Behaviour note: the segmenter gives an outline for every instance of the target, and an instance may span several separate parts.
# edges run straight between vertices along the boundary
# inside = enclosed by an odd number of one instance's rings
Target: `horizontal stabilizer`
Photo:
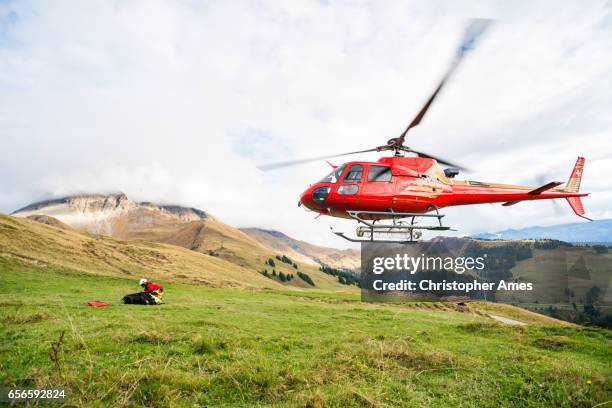
[[[545,191],[549,190],[563,184],[562,182],[558,182],[554,181],[532,190],[527,193],[529,195],[536,195],[540,194]],[[508,201],[502,204],[504,206],[512,206],[524,200],[511,200],[513,201]]]
[[[564,183],[562,182],[553,181],[535,189],[528,192],[529,195],[537,195],[543,192],[552,189]]]

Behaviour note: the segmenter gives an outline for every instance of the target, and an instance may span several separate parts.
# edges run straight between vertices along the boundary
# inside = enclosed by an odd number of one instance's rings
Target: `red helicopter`
[[[333,166],[333,171],[303,192],[298,205],[325,215],[356,220],[358,224],[356,232],[357,238],[350,237],[341,232],[334,233],[352,242],[380,242],[411,243],[421,238],[421,230],[450,230],[441,223],[443,216],[438,209],[451,206],[502,202],[504,206],[514,205],[522,201],[565,198],[574,212],[579,216],[587,219],[580,197],[589,195],[579,191],[585,159],[579,156],[564,188],[559,186],[563,183],[556,180],[540,186],[525,186],[462,180],[454,178],[464,167],[404,145],[405,137],[409,130],[420,124],[428,109],[475,41],[490,24],[490,20],[476,19],[469,24],[456,56],[438,86],[419,112],[400,136],[389,140],[385,145],[360,151],[261,166],[261,170],[266,170],[335,157],[368,152],[394,151],[393,157],[382,157],[376,162],[355,161]],[[434,220],[432,224],[424,225],[419,222],[424,219]],[[404,153],[413,153],[418,157],[404,157]]]

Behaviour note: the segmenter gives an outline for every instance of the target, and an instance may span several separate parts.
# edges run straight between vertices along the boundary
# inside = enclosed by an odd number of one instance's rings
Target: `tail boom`
[[[589,193],[581,193],[579,190],[585,161],[584,157],[578,157],[576,163],[564,188],[559,186],[564,183],[556,181],[553,181],[538,187],[505,185],[493,183],[467,182],[467,185],[455,185],[453,188],[456,195],[452,205],[458,205],[502,202],[504,206],[511,206],[523,201],[527,201],[549,199],[566,199],[575,214],[590,221],[590,218],[586,217],[584,208],[581,201],[581,197],[587,196]]]

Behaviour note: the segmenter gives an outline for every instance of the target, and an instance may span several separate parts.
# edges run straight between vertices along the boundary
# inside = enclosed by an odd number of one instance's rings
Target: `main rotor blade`
[[[452,75],[469,50],[473,49],[475,43],[478,38],[489,26],[493,20],[485,19],[472,19],[466,29],[463,37],[457,50],[456,54],[447,71],[436,88],[433,93],[407,127],[399,137],[399,144],[402,145],[404,141],[405,136],[410,129],[419,125],[433,102],[445,84]]]
[[[266,171],[271,170],[279,168],[297,165],[315,161],[344,156],[362,153],[378,151],[383,150],[380,148],[373,148],[364,150],[337,154],[317,157],[305,159],[295,160],[262,165],[258,166],[259,170]]]
[[[410,149],[410,151],[414,153],[419,157],[424,158],[428,158],[436,160],[438,163],[449,166],[449,167],[453,167],[463,171],[468,171],[468,169],[462,166],[439,157],[435,156],[422,152]]]

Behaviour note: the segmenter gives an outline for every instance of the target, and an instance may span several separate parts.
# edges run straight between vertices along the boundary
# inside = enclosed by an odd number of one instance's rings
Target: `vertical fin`
[[[572,193],[578,193],[580,189],[581,180],[583,173],[584,166],[585,162],[585,158],[579,156],[577,160],[570,176],[566,184],[565,191]],[[584,215],[585,211],[582,203],[580,197],[566,197],[566,199],[575,214],[592,222],[592,220]]]
[[[581,180],[583,172],[585,161],[584,157],[578,157],[569,179],[568,179],[565,190],[569,192],[579,192]]]
[[[577,215],[590,221],[594,221],[593,220],[585,216],[585,211],[581,201],[580,197],[566,197],[566,199],[572,209],[575,213]]]

